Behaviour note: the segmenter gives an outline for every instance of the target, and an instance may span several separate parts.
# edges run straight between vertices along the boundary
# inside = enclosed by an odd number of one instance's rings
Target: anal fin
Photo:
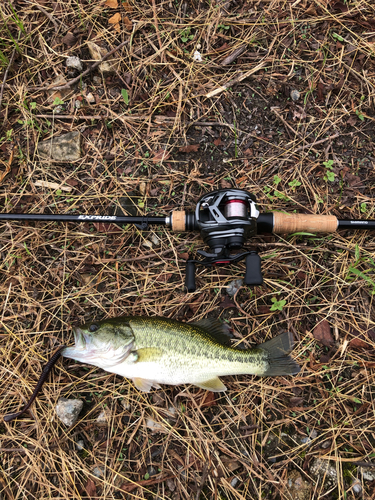
[[[143,379],[138,377],[136,377],[132,379],[132,380],[137,389],[143,392],[150,392],[151,388],[161,389],[160,385],[156,382],[152,380]]]
[[[214,392],[220,392],[225,391],[228,389],[226,387],[217,376],[215,378],[199,383],[197,383],[193,384],[203,389],[208,390]]]

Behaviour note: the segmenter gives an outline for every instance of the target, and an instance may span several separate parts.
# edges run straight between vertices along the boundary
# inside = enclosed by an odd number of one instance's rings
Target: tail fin
[[[263,376],[293,375],[297,374],[300,370],[300,366],[288,355],[293,348],[294,342],[292,332],[286,332],[264,343],[257,346],[257,347],[267,352],[268,356],[269,367]]]

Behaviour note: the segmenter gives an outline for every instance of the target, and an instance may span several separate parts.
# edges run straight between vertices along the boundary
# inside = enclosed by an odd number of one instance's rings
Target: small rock
[[[236,293],[243,285],[243,279],[238,279],[231,282],[230,282],[227,288],[227,292],[229,296],[233,297]]]
[[[111,416],[111,412],[107,409],[104,409],[99,415],[96,420],[97,425],[102,426],[106,426],[109,424]]]
[[[102,81],[102,78],[98,76],[93,76],[93,83],[96,85],[101,85]]]
[[[71,426],[77,421],[79,413],[80,413],[83,407],[83,402],[77,399],[71,400],[62,397],[58,401],[55,410],[58,417],[66,426]]]
[[[337,473],[336,468],[331,465],[328,460],[324,460],[317,457],[310,466],[310,472],[317,480],[324,481],[328,488],[334,488],[337,484]]]
[[[331,446],[332,442],[331,440],[327,440],[325,441],[321,444],[321,446],[324,450],[325,449],[329,448]]]
[[[193,60],[197,62],[202,62],[202,57],[199,51],[197,50],[196,50],[193,55]]]
[[[60,161],[71,161],[78,160],[81,156],[80,143],[81,137],[79,131],[74,131],[42,142],[38,144],[37,149],[38,154],[43,158],[51,158]]]
[[[149,249],[153,248],[153,246],[152,242],[148,240],[144,240],[142,243],[143,246],[147,248],[151,248]]]
[[[62,114],[64,111],[64,107],[61,105],[59,105],[55,107],[53,111],[54,114]]]
[[[354,479],[352,482],[352,490],[354,494],[359,495],[362,493],[362,487],[361,483],[358,479]]]
[[[95,98],[91,92],[86,95],[86,101],[90,104],[91,104],[95,103]]]
[[[362,476],[364,480],[369,481],[374,481],[375,479],[375,471],[372,471],[368,469],[363,468],[359,469],[361,470]]]
[[[120,403],[124,410],[129,411],[131,408],[131,406],[128,398],[125,398],[121,400]]]
[[[100,478],[100,477],[104,477],[104,469],[101,467],[95,467],[92,472],[94,476]]]
[[[144,196],[146,194],[146,190],[147,186],[146,182],[143,182],[143,181],[139,183],[139,190],[142,196]]]
[[[76,71],[80,72],[83,70],[83,66],[81,61],[79,57],[75,56],[71,56],[66,59],[66,66],[71,69],[78,70]]]
[[[76,109],[80,109],[81,105],[81,101],[79,100],[75,100],[75,101],[74,105]]]
[[[238,484],[241,481],[236,477],[234,477],[231,481],[230,483],[233,488],[235,488]]]
[[[172,493],[175,490],[176,486],[173,480],[171,479],[167,479],[166,482],[167,486]]]
[[[100,61],[107,52],[105,49],[100,47],[96,44],[94,42],[88,41],[87,44],[91,57],[96,61]],[[104,74],[105,73],[107,74],[115,72],[116,68],[113,65],[110,60],[107,60],[102,62],[99,66],[99,70]]]
[[[289,496],[292,500],[309,500],[311,493],[313,489],[313,485],[304,480],[301,475],[299,471],[295,470],[291,470],[289,474],[287,479],[287,483]]]
[[[159,246],[160,244],[160,240],[157,236],[156,234],[152,234],[151,236],[151,240],[154,246]]]
[[[291,91],[290,95],[291,99],[295,102],[299,100],[300,96],[300,92],[299,91],[294,89],[294,90]]]
[[[76,448],[78,451],[82,451],[84,448],[84,441],[82,440],[78,440],[76,443]]]

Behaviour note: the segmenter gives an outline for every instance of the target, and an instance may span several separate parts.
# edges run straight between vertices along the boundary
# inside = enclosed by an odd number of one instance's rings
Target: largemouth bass
[[[183,323],[169,319],[157,317],[135,317],[125,316],[86,324],[74,330],[75,346],[64,348],[61,352],[63,356],[99,367],[105,370],[131,379],[139,390],[148,392],[153,388],[160,388],[160,384],[178,385],[183,384],[193,384],[201,388],[216,392],[225,391],[226,387],[218,376],[248,374],[262,376],[295,375],[300,371],[299,365],[288,355],[293,347],[292,333],[286,332],[252,349],[242,350],[228,346],[228,336],[225,331],[225,327],[219,321],[206,319],[196,323]]]

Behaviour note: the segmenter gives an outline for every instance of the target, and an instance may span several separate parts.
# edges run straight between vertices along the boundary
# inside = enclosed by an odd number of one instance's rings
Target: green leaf
[[[332,33],[332,37],[341,42],[344,41],[344,38],[338,34],[336,33]]]
[[[126,89],[122,89],[121,92],[123,98],[126,105],[130,104],[129,103],[129,98],[128,91]]]
[[[328,169],[332,169],[334,161],[333,160],[329,160],[324,162],[323,161],[323,165]]]
[[[355,248],[355,257],[356,261],[358,261],[360,257],[360,252],[359,247],[356,243]]]
[[[288,185],[293,189],[294,189],[302,184],[301,183],[301,182],[296,179],[295,179],[288,183]]]
[[[326,177],[328,181],[333,182],[335,178],[336,173],[329,171],[326,172]]]
[[[358,404],[362,404],[361,400],[357,398],[353,398],[352,400],[353,402]]]
[[[282,180],[277,174],[275,175],[273,180],[275,185],[278,185],[281,181]]]
[[[282,300],[278,301],[277,298],[274,297],[270,300],[274,303],[273,304],[270,309],[270,311],[274,311],[278,310],[282,311],[283,308],[286,304],[286,300]]]
[[[147,480],[148,480],[150,476],[149,473],[147,473],[144,475],[144,479]]]
[[[65,104],[63,103],[65,102],[58,97],[56,97],[53,103],[53,107],[54,106]]]

